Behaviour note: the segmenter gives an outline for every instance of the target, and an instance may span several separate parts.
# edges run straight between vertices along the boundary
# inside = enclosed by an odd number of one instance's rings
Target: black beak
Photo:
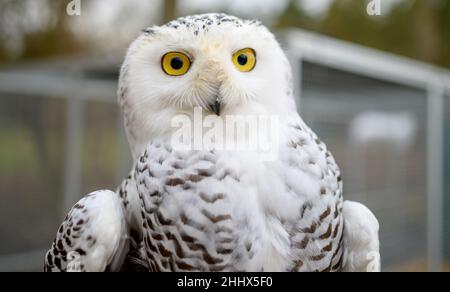
[[[221,105],[221,103],[219,97],[216,97],[215,101],[214,103],[210,105],[212,111],[218,116],[220,115]]]

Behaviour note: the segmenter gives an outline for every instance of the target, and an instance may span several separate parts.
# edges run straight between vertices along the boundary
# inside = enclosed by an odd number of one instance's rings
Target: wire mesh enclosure
[[[445,194],[443,207],[444,205],[444,253],[446,260],[446,270],[450,271],[450,151],[447,150],[450,149],[450,95],[448,92],[445,98],[444,108],[445,110],[444,131],[444,149],[446,149],[444,157],[444,194]]]
[[[381,254],[383,270],[392,271],[416,271],[449,269],[444,254],[448,255],[450,226],[448,221],[449,203],[448,172],[450,162],[444,151],[448,146],[449,109],[444,110],[444,103],[450,104],[444,93],[450,91],[449,73],[427,65],[301,31],[291,31],[285,35],[294,69],[299,112],[308,124],[321,136],[333,153],[343,173],[345,199],[363,202],[375,213],[380,223]]]
[[[84,64],[67,64],[64,60],[56,64],[43,64],[35,68],[0,72],[0,184],[0,271],[42,271],[44,255],[53,239],[61,221],[72,205],[85,194],[100,189],[114,189],[131,168],[131,160],[122,127],[122,122],[116,102],[117,66],[110,66],[111,75],[106,75],[98,70],[91,72],[91,67]]]
[[[404,269],[406,265],[422,265],[426,256],[426,185],[426,92],[353,74],[308,63],[303,64],[302,102],[300,108],[303,117],[327,144],[333,153],[343,172],[345,199],[358,201],[368,206],[376,214],[382,229],[380,235],[384,269]]]

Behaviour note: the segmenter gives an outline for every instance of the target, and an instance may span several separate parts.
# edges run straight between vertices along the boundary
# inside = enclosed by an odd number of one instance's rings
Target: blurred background
[[[359,201],[367,205],[378,217],[381,227],[380,235],[383,271],[450,271],[450,150],[450,103],[450,0],[381,0],[381,15],[368,15],[366,0],[182,0],[81,0],[81,16],[69,16],[65,10],[70,0],[0,0],[0,271],[41,271],[44,257],[65,214],[81,195],[99,189],[114,189],[131,168],[129,150],[123,131],[115,95],[119,68],[127,47],[143,28],[155,24],[161,24],[178,16],[206,12],[224,12],[247,18],[259,18],[274,31],[288,54],[294,70],[298,108],[304,118],[328,145],[342,168],[346,198]]]

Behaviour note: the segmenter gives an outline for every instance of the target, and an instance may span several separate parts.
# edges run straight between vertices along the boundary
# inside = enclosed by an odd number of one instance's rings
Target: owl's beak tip
[[[220,99],[217,97],[214,102],[214,103],[210,105],[212,111],[218,116],[220,116],[221,104]]]

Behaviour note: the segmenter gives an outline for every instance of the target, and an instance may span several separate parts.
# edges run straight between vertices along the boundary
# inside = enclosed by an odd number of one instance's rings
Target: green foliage
[[[450,68],[450,0],[407,0],[401,1],[393,7],[391,11],[384,10],[382,16],[370,16],[365,12],[368,1],[342,0],[334,1],[327,15],[321,19],[312,19],[299,8],[295,0],[291,0],[286,10],[280,17],[277,26],[281,28],[292,27],[297,27],[314,31],[337,38],[416,59]]]
[[[36,59],[80,52],[86,47],[82,44],[78,43],[68,28],[68,17],[66,13],[66,1],[43,1],[41,5],[45,5],[51,12],[51,18],[46,25],[41,28],[34,27],[36,24],[31,19],[36,20],[36,15],[32,16],[33,11],[30,11],[30,2],[35,0],[4,0],[0,2],[0,63],[9,61],[16,58],[25,59]],[[20,43],[20,53],[16,55],[15,52],[8,52],[6,44],[12,38],[16,43]]]

